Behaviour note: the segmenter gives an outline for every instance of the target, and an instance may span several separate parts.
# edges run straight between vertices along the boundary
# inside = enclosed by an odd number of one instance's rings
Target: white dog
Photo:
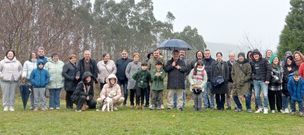
[[[108,111],[113,111],[114,110],[113,97],[117,96],[116,95],[116,92],[115,91],[111,91],[108,96],[109,97],[106,97],[103,103],[102,111],[104,112],[106,111],[110,112]]]

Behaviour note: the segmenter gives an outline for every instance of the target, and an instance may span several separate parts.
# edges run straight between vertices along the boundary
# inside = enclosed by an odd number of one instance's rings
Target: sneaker
[[[9,109],[8,105],[7,107],[6,105],[3,110],[5,112],[7,112]]]
[[[290,114],[293,115],[295,115],[295,112],[291,112]]]
[[[264,109],[260,108],[254,113],[261,113],[263,110]]]
[[[304,116],[303,112],[301,112],[299,113],[300,117],[304,117]]]
[[[54,110],[54,108],[52,107],[48,108],[51,110]]]
[[[275,112],[275,110],[271,110],[271,113],[274,114]]]
[[[48,110],[45,108],[40,109],[43,111],[44,111]]]
[[[75,110],[75,112],[83,112],[80,110]]]
[[[162,104],[160,108],[163,109],[165,108],[163,104]]]
[[[10,106],[9,109],[9,111],[14,112],[15,111],[13,106]]]
[[[252,113],[252,110],[251,109],[247,109],[248,114],[249,113]]]
[[[34,111],[38,111],[38,108],[37,107],[32,110]]]
[[[238,112],[242,112],[242,109],[237,108],[233,111]]]
[[[268,109],[266,108],[264,108],[264,112],[262,113],[267,114],[268,114]]]
[[[287,107],[284,111],[284,113],[290,113],[289,109]]]
[[[96,108],[96,112],[99,112],[101,110],[97,109]]]
[[[131,104],[130,109],[134,109],[134,105],[132,105]]]
[[[60,107],[56,107],[56,110],[60,110]]]
[[[118,111],[118,108],[116,107],[113,108],[114,111]]]

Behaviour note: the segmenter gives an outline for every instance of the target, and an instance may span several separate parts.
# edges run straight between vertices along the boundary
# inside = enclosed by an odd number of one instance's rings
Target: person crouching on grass
[[[95,109],[96,107],[96,101],[94,101],[93,97],[94,97],[93,76],[90,72],[87,71],[83,73],[82,81],[80,81],[77,85],[76,90],[73,92],[72,99],[73,102],[76,103],[77,107],[76,112],[79,112],[84,111],[88,109]]]
[[[31,84],[33,88],[34,94],[34,111],[38,111],[38,105],[40,104],[41,109],[42,111],[46,111],[47,107],[46,106],[46,100],[45,93],[46,87],[49,82],[50,78],[50,76],[47,70],[44,69],[44,63],[42,60],[38,60],[37,65],[38,68],[34,69],[31,73],[30,78]]]
[[[99,111],[102,107],[106,98],[112,98],[114,109],[114,111],[117,111],[118,109],[117,107],[124,102],[124,97],[122,97],[121,90],[120,86],[117,83],[117,76],[116,78],[115,74],[110,74],[107,79],[106,82],[106,84],[104,85],[100,94],[100,96],[97,100],[97,107],[96,111]]]
[[[202,111],[202,99],[203,93],[205,90],[208,78],[205,69],[201,60],[199,60],[196,64],[196,65],[191,71],[188,77],[188,79],[190,83],[190,90],[193,94],[194,106],[194,110],[197,111]]]
[[[296,110],[296,104],[295,106],[296,101],[298,103],[299,111],[299,115],[303,117],[303,105],[304,87],[304,82],[303,78],[301,78],[298,71],[295,71],[293,75],[289,78],[288,85],[288,90],[290,94],[291,98],[291,114],[294,115]]]
[[[148,90],[148,86],[151,79],[151,75],[148,71],[148,67],[147,63],[142,63],[141,66],[141,70],[135,73],[132,77],[136,82],[136,108],[138,109],[142,109],[144,104],[144,99],[146,96]],[[150,101],[145,101],[148,102]]]
[[[153,110],[156,108],[159,110],[161,109],[161,105],[163,97],[164,84],[164,80],[166,75],[165,71],[163,69],[163,64],[159,61],[157,61],[155,65],[156,65],[156,68],[151,71],[152,85],[151,90],[152,88],[152,105],[150,109]]]

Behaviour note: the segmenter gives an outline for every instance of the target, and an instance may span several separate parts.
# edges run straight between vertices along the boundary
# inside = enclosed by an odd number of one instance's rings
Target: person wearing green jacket
[[[164,70],[163,71],[163,66],[162,62],[158,61],[155,64],[155,69],[151,71],[152,87],[151,86],[152,92],[152,105],[150,109],[153,110],[156,108],[159,110],[161,109],[161,107],[163,96],[163,91],[165,86],[164,85],[164,81],[166,74]]]
[[[47,87],[48,88],[50,93],[49,102],[49,109],[51,110],[55,109],[59,110],[60,108],[60,92],[64,85],[64,78],[62,75],[63,68],[64,64],[65,63],[60,60],[59,61],[59,56],[57,53],[53,53],[55,54],[52,54],[51,59],[50,61],[46,63],[45,68],[49,73],[50,75],[50,81]]]

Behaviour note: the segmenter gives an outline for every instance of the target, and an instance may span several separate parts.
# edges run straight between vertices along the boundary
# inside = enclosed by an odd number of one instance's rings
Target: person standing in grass
[[[73,92],[72,99],[73,102],[76,103],[77,107],[76,108],[76,112],[79,112],[84,111],[88,109],[95,109],[96,107],[96,102],[94,99],[94,83],[93,85],[94,79],[93,81],[94,76],[89,72],[87,71],[83,73],[83,77],[81,81],[77,84],[76,90]]]
[[[124,100],[123,105],[126,105],[127,104],[128,92],[127,86],[128,84],[128,80],[125,74],[125,72],[127,65],[132,61],[129,57],[128,59],[128,52],[125,50],[124,49],[121,53],[121,58],[119,59],[115,62],[117,70],[116,75],[118,79],[118,83],[121,87],[122,89],[122,93],[124,96]]]
[[[103,87],[106,83],[106,81],[107,77],[111,74],[116,74],[117,71],[115,63],[112,59],[111,61],[111,57],[109,53],[107,53],[103,54],[103,60],[98,62],[97,64],[98,72],[99,70],[98,75],[98,80],[100,84],[100,90],[104,88]]]
[[[107,78],[106,82],[107,82],[104,86],[101,91],[100,96],[97,100],[97,104],[96,109],[97,107],[96,111],[100,111],[98,110],[101,109],[103,104],[104,104],[106,98],[112,98],[112,101],[114,109],[112,110],[117,111],[118,109],[117,107],[123,103],[124,99],[124,98],[121,93],[121,89],[119,85],[117,83],[117,76],[116,78],[115,74],[110,74]]]
[[[65,63],[60,60],[59,61],[59,56],[57,53],[53,53],[51,57],[51,60],[45,64],[45,69],[49,72],[50,76],[50,81],[47,87],[49,90],[50,95],[49,100],[49,109],[52,110],[54,109],[59,110],[60,108],[60,92],[64,85],[64,79],[62,73],[64,64]]]
[[[190,90],[193,94],[194,106],[195,111],[202,111],[202,102],[203,94],[205,91],[206,86],[207,82],[208,79],[207,74],[203,65],[203,63],[200,59],[195,65],[195,66],[190,72],[188,76],[188,79],[190,83]]]
[[[2,95],[3,111],[15,111],[14,107],[15,99],[15,90],[17,86],[22,73],[22,65],[16,58],[15,52],[12,50],[8,50],[3,60],[0,61],[0,79],[1,83]]]
[[[136,79],[135,81],[132,77],[136,72],[140,71],[141,67],[141,62],[139,61],[140,59],[140,54],[138,53],[133,53],[133,61],[128,64],[125,72],[126,76],[128,79],[128,84],[127,89],[129,90],[130,94],[130,106],[132,110],[134,107],[134,99],[136,91]]]
[[[229,52],[229,60],[227,62],[229,70],[228,69],[229,73],[228,86],[228,91],[226,95],[227,105],[227,110],[231,110],[231,101],[233,85],[233,81],[231,75],[232,66],[234,65],[236,60],[235,59],[235,53],[231,52],[230,54]]]
[[[23,63],[22,81],[22,82],[24,84],[20,85],[20,88],[27,89],[27,90],[31,90],[30,96],[30,100],[31,104],[30,110],[34,109],[34,94],[33,90],[31,86],[30,80],[30,76],[32,71],[37,68],[37,57],[35,52],[32,52],[30,55],[30,56],[29,60],[25,61],[24,65]]]
[[[291,114],[294,115],[296,111],[296,103],[298,103],[299,112],[300,116],[304,116],[303,113],[303,105],[304,87],[304,82],[303,78],[299,75],[298,71],[295,71],[293,75],[292,74],[288,82],[288,90],[290,94],[291,98]]]
[[[168,74],[168,80],[167,87],[168,91],[167,104],[167,109],[172,109],[174,104],[173,98],[174,100],[174,95],[177,95],[177,108],[181,111],[183,111],[183,99],[182,101],[183,95],[183,91],[185,88],[185,73],[187,72],[187,68],[184,62],[185,61],[180,60],[179,56],[179,52],[178,50],[174,50],[172,54],[173,56],[171,60],[167,61],[166,66],[165,64],[164,69]]]
[[[213,69],[212,68],[212,64],[215,60],[211,57],[211,53],[210,49],[205,49],[204,54],[204,59],[203,61],[205,68],[206,71],[208,76],[208,80],[206,90],[204,93],[203,97],[204,103],[204,107],[205,109],[209,108],[214,109],[214,93],[213,95],[212,91],[211,74]]]
[[[285,63],[283,67],[284,73],[283,80],[282,101],[282,112],[285,113],[289,113],[290,111],[289,112],[289,107],[288,107],[290,103],[290,93],[288,91],[288,87],[287,87],[290,74],[293,74],[297,69],[297,67],[294,60],[293,56],[291,55],[286,58]]]
[[[215,62],[213,62],[212,67],[212,72],[210,77],[212,81],[212,86],[213,86],[212,91],[213,95],[214,93],[216,97],[217,110],[224,110],[225,100],[225,94],[227,94],[228,90],[229,70],[227,62],[226,63],[223,59],[223,55],[221,52],[217,52],[216,54],[216,58],[217,58]]]
[[[269,61],[263,58],[262,59],[262,55],[258,49],[256,49],[252,52],[253,58],[252,65],[252,69],[253,77],[252,75],[255,92],[256,102],[258,106],[258,108],[255,113],[259,113],[263,112],[264,114],[268,114],[268,85],[270,81],[271,77],[272,66],[269,63]],[[261,93],[263,93],[263,94],[264,101],[262,105],[261,98]]]
[[[232,86],[233,88],[232,92],[233,96],[233,99],[236,105],[235,113],[236,112],[241,112],[242,110],[242,104],[239,99],[239,97],[245,97],[246,106],[247,112],[251,112],[251,75],[252,71],[251,66],[248,60],[246,59],[245,58],[245,53],[242,52],[238,54],[238,59],[232,67],[231,74],[231,75],[233,82]]]
[[[73,103],[71,97],[76,88],[77,84],[79,81],[80,77],[76,64],[77,60],[77,56],[75,54],[71,54],[69,57],[69,61],[63,66],[62,76],[64,77],[64,87],[66,91],[66,108],[69,109],[73,109]]]
[[[282,106],[282,93],[283,85],[282,87],[283,79],[283,69],[281,66],[280,61],[277,55],[276,54],[272,54],[272,55],[269,60],[269,61],[272,66],[271,78],[270,81],[268,89],[269,90],[268,93],[269,102],[271,113],[275,113],[275,106],[277,107],[277,111],[280,112],[281,112]]]
[[[148,72],[148,67],[147,63],[142,63],[141,66],[141,70],[135,73],[132,77],[135,81],[136,79],[136,103],[137,109],[143,109],[144,101],[145,98],[147,94],[149,82],[151,81],[151,75],[149,71]],[[148,101],[146,100],[146,102],[150,102]]]
[[[46,100],[45,93],[46,87],[49,82],[50,78],[50,76],[47,70],[44,69],[44,61],[42,60],[38,60],[37,63],[37,68],[32,71],[30,77],[31,84],[33,88],[34,94],[34,111],[38,111],[39,106],[40,107],[42,111],[46,111],[47,107],[46,106]]]
[[[98,71],[97,64],[95,60],[93,58],[92,60],[91,52],[89,50],[85,50],[83,54],[83,58],[79,60],[78,64],[77,62],[77,66],[80,76],[80,78],[84,78],[83,77],[84,72],[89,72],[93,75],[92,77],[94,78],[92,78],[95,83],[99,83],[97,81]]]
[[[153,110],[156,109],[160,110],[161,108],[162,101],[163,97],[164,84],[164,80],[166,75],[165,71],[163,69],[163,63],[159,61],[158,60],[155,64],[155,69],[151,71],[152,85],[151,87],[152,91],[152,107],[149,109]]]

